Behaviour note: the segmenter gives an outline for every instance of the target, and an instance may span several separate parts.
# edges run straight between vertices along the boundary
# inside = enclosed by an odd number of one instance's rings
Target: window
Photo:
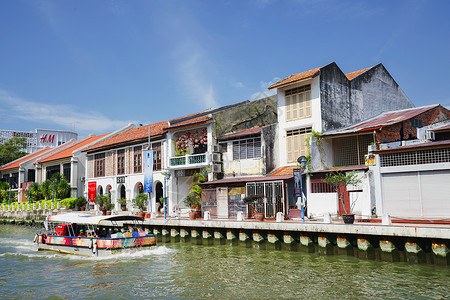
[[[100,177],[105,176],[105,154],[103,153],[101,154],[96,154],[94,157],[94,177]]]
[[[67,164],[63,164],[63,175],[68,182],[70,183],[71,177],[71,164],[69,163],[65,163]]]
[[[364,155],[368,153],[368,147],[373,140],[373,135],[360,135],[358,136],[353,136],[333,139],[334,167],[365,165],[365,159]]]
[[[117,151],[117,174],[120,175],[125,174],[125,150],[123,149]]]
[[[261,139],[259,138],[251,138],[249,139],[245,139],[233,142],[233,160],[245,159],[260,158],[261,156]]]
[[[221,143],[219,144],[220,148],[220,152],[225,153],[227,152],[227,148],[228,144],[226,143]]]
[[[46,179],[51,179],[51,176],[56,173],[60,173],[60,166],[58,165],[54,165],[56,166],[50,166],[46,167]]]
[[[306,85],[304,86],[287,90],[286,89],[285,93],[286,122],[290,121],[297,120],[303,118],[312,117],[311,102],[311,85]]]
[[[161,160],[162,162],[161,151],[161,143],[154,143],[153,145],[152,143],[153,155],[153,170],[155,171],[159,171],[162,169],[162,165]]]
[[[307,155],[307,147],[305,143],[306,139],[311,135],[312,127],[303,128],[287,131],[287,136],[286,140],[287,144],[287,163],[297,162],[298,157]]]
[[[141,173],[142,171],[142,146],[137,146],[139,147],[134,147],[134,160],[133,158],[134,164],[134,173]]]

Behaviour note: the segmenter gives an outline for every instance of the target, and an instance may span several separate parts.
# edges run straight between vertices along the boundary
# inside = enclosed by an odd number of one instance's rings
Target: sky
[[[346,73],[352,72],[382,63],[414,104],[418,106],[440,104],[450,108],[450,1],[380,0],[376,1],[318,0],[225,0],[221,1],[163,0],[76,0],[0,0],[0,130],[16,130],[33,131],[37,128],[76,131],[81,139],[91,133],[98,135],[117,130],[130,123],[149,124],[247,100],[254,100],[274,92],[267,90],[268,86],[283,78],[334,62]]]

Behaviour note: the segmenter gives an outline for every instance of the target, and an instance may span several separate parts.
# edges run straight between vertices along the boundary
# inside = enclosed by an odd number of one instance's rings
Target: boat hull
[[[37,244],[37,250],[43,250],[54,251],[56,252],[90,257],[105,256],[122,253],[126,251],[136,251],[149,248],[156,245],[156,239],[154,235],[148,235],[136,237],[110,238],[79,237],[57,236],[52,236],[38,235],[35,240]]]

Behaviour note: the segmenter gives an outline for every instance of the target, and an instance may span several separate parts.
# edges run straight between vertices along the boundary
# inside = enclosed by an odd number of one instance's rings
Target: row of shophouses
[[[166,195],[169,216],[187,207],[183,201],[188,194],[195,172],[206,172],[209,181],[203,183],[202,210],[209,211],[213,218],[235,218],[238,212],[250,213],[242,199],[247,195],[264,195],[260,209],[269,217],[274,217],[278,211],[292,217],[298,213],[298,200],[295,195],[293,170],[299,168],[298,159],[302,155],[310,159],[302,177],[308,218],[316,218],[326,214],[337,215],[344,213],[335,191],[323,181],[327,173],[355,171],[362,182],[356,186],[347,186],[344,201],[355,204],[353,212],[363,218],[385,215],[395,218],[430,219],[448,218],[450,210],[450,111],[439,104],[416,108],[382,64],[345,75],[334,62],[325,66],[289,76],[268,88],[277,91],[275,95],[255,101],[246,101],[202,112],[144,126],[129,125],[114,132],[70,141],[57,147],[44,149],[0,167],[1,178],[18,184],[19,196],[23,201],[27,186],[33,182],[41,183],[56,172],[62,173],[70,183],[72,196],[89,195],[89,186],[94,194],[111,193],[113,201],[122,198],[130,201],[143,191],[145,165],[143,155],[148,148],[153,149],[153,189],[148,210],[155,211]]]

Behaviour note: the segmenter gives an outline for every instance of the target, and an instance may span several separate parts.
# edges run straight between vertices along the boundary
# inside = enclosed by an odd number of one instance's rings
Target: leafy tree
[[[41,195],[47,200],[51,198],[52,194],[52,182],[49,180],[45,180],[40,187],[39,192],[40,190]]]
[[[63,178],[55,184],[55,190],[56,198],[58,199],[62,199],[68,197],[70,193],[71,187],[70,189],[70,185],[68,182],[65,178]]]
[[[15,160],[28,154],[28,153],[19,150],[26,148],[26,139],[24,138],[13,137],[10,140],[3,144],[0,144],[0,165],[3,165],[10,162]]]
[[[347,214],[351,214],[356,200],[350,203],[350,207],[346,207],[344,200],[344,195],[345,189],[347,185],[355,185],[361,183],[361,179],[358,176],[355,171],[347,173],[341,172],[331,172],[326,175],[324,181],[335,188],[338,194],[338,199],[342,204],[346,215]]]
[[[32,184],[30,190],[31,195],[31,199],[33,202],[36,201],[40,200],[42,197],[41,190],[41,186],[37,183],[36,182]]]

